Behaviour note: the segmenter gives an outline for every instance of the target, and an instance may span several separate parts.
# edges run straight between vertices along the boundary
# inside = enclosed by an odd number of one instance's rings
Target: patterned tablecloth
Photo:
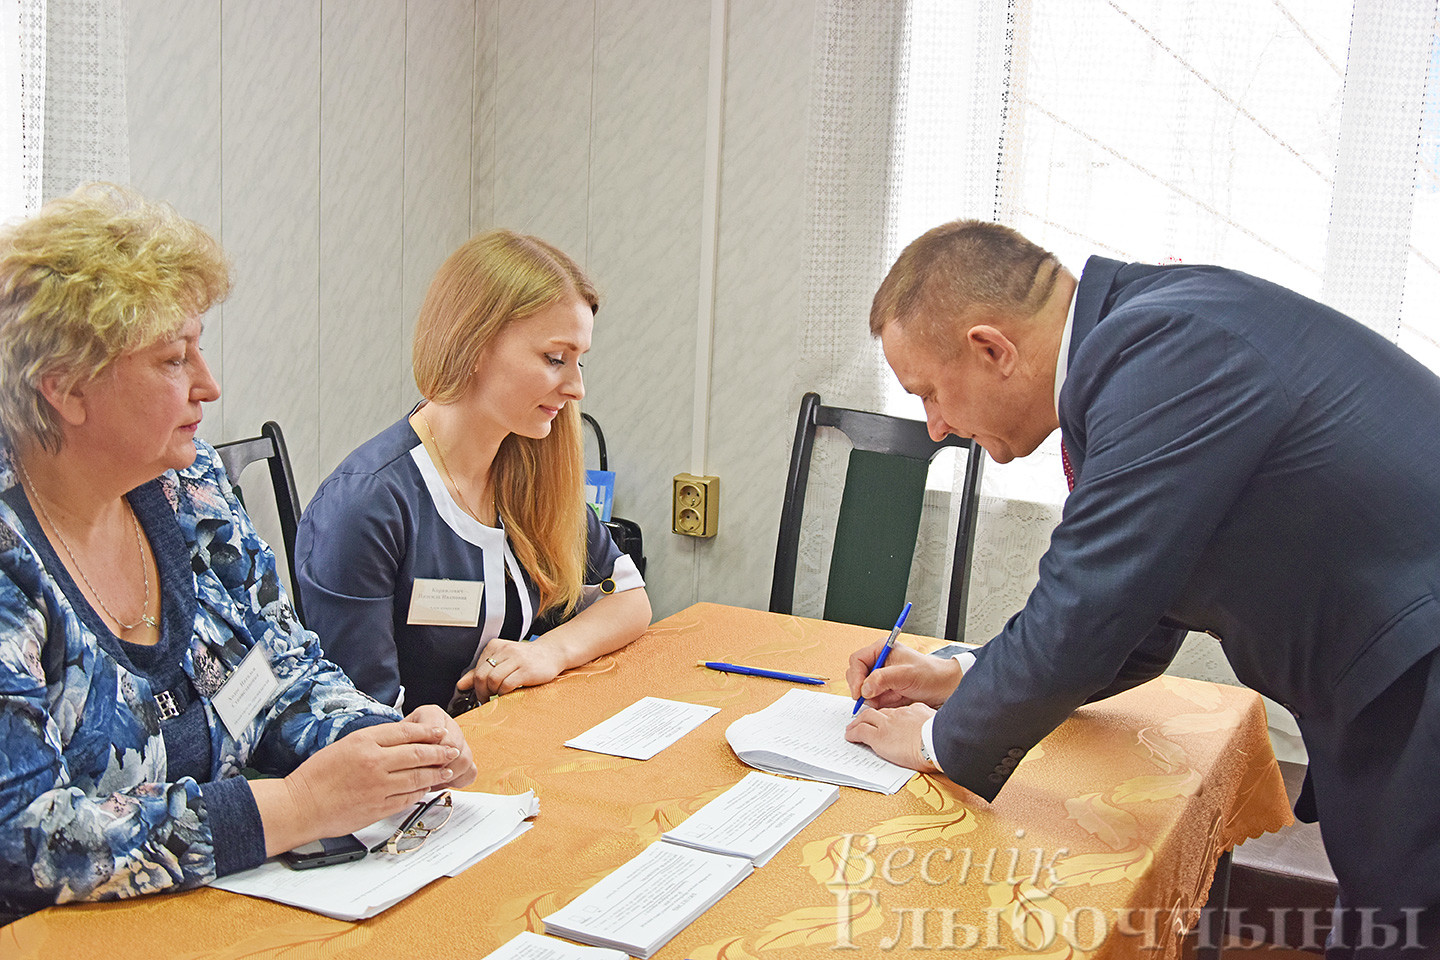
[[[662,960],[774,960],[832,955],[868,957],[926,948],[979,957],[1176,957],[1180,931],[1193,924],[1222,850],[1291,821],[1260,698],[1250,691],[1168,676],[1078,712],[1027,756],[993,805],[938,777],[916,776],[893,797],[842,787],[841,798],[778,854],[656,954]],[[879,635],[876,630],[700,603],[658,623],[633,645],[541,687],[505,696],[460,718],[482,773],[472,789],[503,794],[535,789],[542,809],[533,829],[457,878],[439,880],[386,912],[360,923],[341,922],[278,904],[208,889],[119,903],[51,908],[0,930],[0,956],[66,958],[481,957],[522,930],[543,930],[542,920],[746,774],[723,737],[729,722],[771,704],[794,685],[704,670],[695,661],[715,659],[829,676],[828,691],[843,694],[846,656]],[[645,763],[579,751],[562,743],[647,694],[711,705],[721,712]],[[905,636],[904,641],[928,651],[940,641]]]

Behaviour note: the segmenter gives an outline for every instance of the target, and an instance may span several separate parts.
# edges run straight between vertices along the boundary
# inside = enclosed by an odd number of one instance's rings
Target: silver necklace
[[[110,609],[89,579],[59,528],[46,509],[43,500],[23,464],[17,456],[15,461],[19,466],[26,485],[34,495],[35,504],[46,522],[54,532],[81,578],[105,613],[126,633],[143,623],[158,629],[158,621],[148,614],[150,602],[150,586],[138,520],[132,507],[129,512],[144,582],[144,595],[141,618],[132,623],[126,623]]]
[[[471,516],[479,522],[485,524],[475,511],[470,508],[453,475],[448,469],[442,449],[422,408],[417,411],[426,427],[429,438],[437,453],[441,468],[444,472],[446,478],[455,492],[463,509]]]

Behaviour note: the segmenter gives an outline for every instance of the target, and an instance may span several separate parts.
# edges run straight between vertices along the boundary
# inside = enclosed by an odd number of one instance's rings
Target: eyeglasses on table
[[[389,838],[370,849],[370,853],[385,852],[398,855],[412,852],[422,846],[432,833],[448,822],[453,810],[453,802],[450,791],[446,790],[427,800],[419,803]]]

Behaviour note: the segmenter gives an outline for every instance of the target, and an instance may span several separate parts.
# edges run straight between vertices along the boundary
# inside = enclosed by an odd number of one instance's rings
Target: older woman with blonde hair
[[[475,765],[454,721],[432,706],[402,721],[394,710],[359,692],[296,621],[276,575],[275,559],[238,505],[215,451],[195,437],[204,404],[220,393],[200,350],[201,316],[229,291],[228,265],[217,243],[195,224],[122,188],[94,184],[46,205],[35,217],[0,233],[0,800],[0,913],[20,914],[51,903],[111,899],[196,886],[314,840],[344,834],[403,809],[435,787],[470,783]],[[275,777],[248,780],[238,774],[247,767]]]
[[[357,449],[322,484],[303,514],[297,546],[298,572],[307,617],[324,638],[326,653],[343,666],[361,688],[387,703],[463,705],[524,686],[546,683],[564,671],[628,644],[648,626],[651,611],[637,567],[616,546],[584,499],[579,403],[584,394],[580,360],[590,348],[598,297],[592,283],[570,258],[542,240],[496,229],[469,239],[439,268],[422,307],[414,335],[413,369],[423,400],[405,417]]]

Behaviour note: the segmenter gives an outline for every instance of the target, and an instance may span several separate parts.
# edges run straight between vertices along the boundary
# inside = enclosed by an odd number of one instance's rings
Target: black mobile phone
[[[292,869],[306,869],[354,861],[365,857],[368,851],[366,846],[352,834],[338,837],[323,838],[280,854],[280,859]]]
[[[447,708],[447,712],[453,717],[458,717],[462,714],[477,707],[479,703],[473,689],[456,690]]]

